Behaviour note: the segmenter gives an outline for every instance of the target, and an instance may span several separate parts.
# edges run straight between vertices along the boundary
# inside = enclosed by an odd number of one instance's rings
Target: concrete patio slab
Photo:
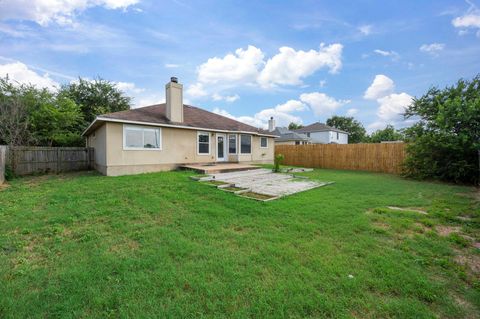
[[[296,193],[331,184],[332,183],[314,181],[307,178],[297,178],[290,174],[274,173],[269,169],[258,169],[246,171],[212,174],[204,179],[210,179],[227,183],[236,187],[242,188],[249,192],[272,196],[276,198],[289,195]]]

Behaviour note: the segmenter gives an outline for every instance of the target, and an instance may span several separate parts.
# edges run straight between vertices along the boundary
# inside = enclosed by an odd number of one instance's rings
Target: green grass
[[[337,183],[268,202],[252,201],[189,179],[191,172],[171,172],[119,177],[105,177],[90,173],[17,179],[0,191],[0,318],[106,318],[110,317],[171,318],[282,318],[357,318],[472,318],[479,317],[480,301],[479,275],[457,261],[458,256],[478,260],[479,252],[457,237],[440,236],[434,228],[440,226],[458,227],[464,235],[479,239],[479,207],[472,197],[473,188],[434,183],[417,182],[389,175],[329,170],[317,170],[300,175]],[[425,208],[429,215],[405,211],[388,210],[386,206]],[[467,221],[459,221],[458,215],[472,217]]]

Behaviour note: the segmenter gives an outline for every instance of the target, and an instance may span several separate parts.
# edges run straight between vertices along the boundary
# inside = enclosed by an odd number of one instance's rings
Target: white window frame
[[[248,134],[239,134],[240,138],[239,139],[238,146],[239,144],[239,154],[245,155],[249,155],[252,154],[252,135]],[[243,135],[251,137],[250,138],[250,152],[248,153],[243,153],[241,147],[241,140],[242,136],[245,136]]]
[[[266,137],[260,137],[260,148],[264,148],[264,149],[268,148],[268,143],[269,145],[268,141],[268,138]],[[266,143],[266,146],[262,146],[262,139],[265,139]]]
[[[212,145],[211,139],[212,141],[210,132],[201,131],[197,131],[197,139],[196,143],[197,151],[197,155],[202,156],[202,155],[207,156],[209,156],[211,153],[211,143]],[[208,140],[208,153],[200,153],[199,150],[199,146],[200,142],[199,139],[200,135],[207,135],[209,139]]]
[[[162,131],[161,127],[156,127],[137,125],[128,125],[124,124],[123,127],[123,150],[128,151],[132,150],[135,151],[139,151],[137,150],[144,151],[161,151],[162,149]],[[155,131],[156,129],[159,133],[159,147],[157,148],[134,147],[128,147],[126,144],[126,131],[127,129],[140,130],[144,131],[145,130],[150,130]],[[144,136],[143,134],[143,138],[144,140]]]
[[[228,145],[227,143],[228,147],[227,147],[228,149],[228,154],[230,154],[234,155],[238,154],[239,150],[238,149],[238,134],[227,134],[228,138],[227,137],[228,141]],[[235,151],[234,153],[230,153],[230,136],[235,136]]]

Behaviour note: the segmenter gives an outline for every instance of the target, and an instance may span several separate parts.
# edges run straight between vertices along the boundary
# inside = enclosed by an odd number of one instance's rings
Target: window
[[[210,154],[210,136],[208,132],[198,132],[198,145],[197,150],[198,154]]]
[[[143,150],[143,149],[160,150],[161,148],[161,128],[154,128],[138,126],[129,126],[125,125],[124,128],[123,135],[124,149]]]
[[[310,133],[308,132],[306,133],[307,137],[310,137]]]
[[[237,135],[235,134],[230,134],[229,137],[228,141],[229,149],[229,154],[236,154],[237,152]]]
[[[263,148],[268,148],[268,139],[265,137],[261,137],[260,140],[260,147]]]
[[[337,141],[339,138],[339,133],[337,131],[336,135]]]
[[[300,145],[300,142],[299,141],[295,141],[295,145]]]
[[[250,154],[251,152],[251,135],[242,134],[241,136],[240,134],[240,142],[241,146],[240,153],[243,154]]]

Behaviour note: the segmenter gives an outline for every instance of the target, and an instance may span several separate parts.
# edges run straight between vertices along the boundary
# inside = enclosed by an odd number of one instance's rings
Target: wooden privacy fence
[[[55,173],[71,171],[86,170],[92,169],[94,157],[93,158],[94,151],[92,148],[78,147],[44,147],[22,146],[16,146],[14,147],[7,147],[7,155],[6,163],[13,171],[15,175],[24,175],[44,173]]]
[[[327,168],[336,169],[359,170],[400,174],[406,153],[404,143],[372,143],[370,144],[320,144],[298,145],[275,145],[275,154],[283,154],[285,157],[283,164],[287,165],[300,166],[314,168]]]

